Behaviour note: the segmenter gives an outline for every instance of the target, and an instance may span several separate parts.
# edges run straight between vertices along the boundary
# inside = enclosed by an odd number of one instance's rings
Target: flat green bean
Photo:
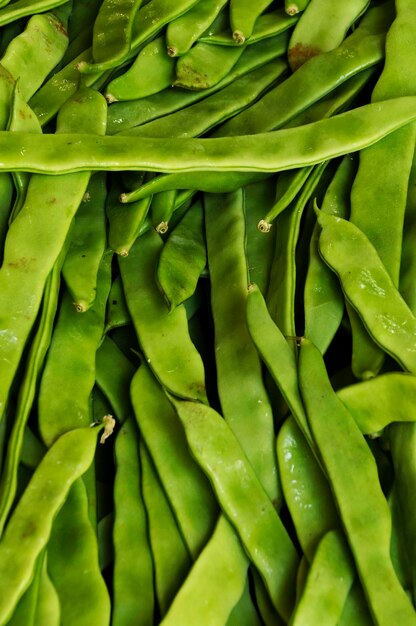
[[[101,172],[92,176],[80,205],[74,218],[71,233],[71,241],[65,259],[62,270],[65,282],[78,312],[84,312],[90,308],[95,300],[97,288],[97,277],[100,264],[106,248],[106,219],[104,207],[107,192],[105,174]]]
[[[221,416],[213,409],[201,403],[177,400],[172,400],[185,429],[187,440],[193,454],[211,481],[222,508],[236,529],[247,553],[263,578],[273,604],[280,615],[287,620],[293,608],[298,555],[284,526],[232,431]]]
[[[17,368],[19,360],[38,311],[47,277],[62,249],[74,215],[84,194],[90,174],[85,173],[58,177],[54,182],[50,177],[40,176],[31,176],[24,204],[15,220],[11,224],[6,238],[3,263],[0,272],[1,295],[0,310],[1,327],[5,329],[1,334],[1,356],[0,415],[2,415],[8,395],[8,390]],[[61,109],[57,132],[73,130],[75,126],[82,132],[87,129],[104,133],[106,108],[104,99],[99,93],[86,89],[80,91],[77,97]],[[82,123],[78,117],[82,111]]]
[[[248,107],[283,76],[287,68],[286,61],[273,60],[250,72],[238,78],[231,84],[198,102],[179,111],[120,133],[124,135],[144,137],[197,137],[207,132],[215,126],[242,110]]]
[[[161,36],[151,41],[140,50],[134,61],[124,73],[114,78],[106,87],[106,98],[108,102],[131,100],[147,97],[159,92],[172,85],[175,77],[175,62],[167,53],[166,48],[165,37]]]
[[[233,39],[239,44],[243,44],[252,34],[256,20],[265,9],[271,4],[271,0],[258,0],[255,4],[249,0],[230,0],[229,6],[230,18],[230,22]]]
[[[402,97],[362,106],[347,112],[297,128],[293,128],[245,136],[196,139],[158,139],[142,138],[138,144],[136,137],[106,136],[101,137],[72,133],[57,135],[36,135],[0,131],[0,171],[21,170],[51,174],[97,170],[138,170],[185,173],[198,171],[243,172],[273,172],[314,164],[352,152],[361,150],[416,119],[415,105],[416,97]]]
[[[303,339],[300,345],[299,379],[301,392],[311,429],[331,486],[360,578],[375,621],[381,626],[396,623],[410,625],[416,623],[416,617],[413,607],[396,576],[390,557],[391,518],[386,500],[380,486],[375,460],[353,418],[336,395],[330,384],[323,358],[319,351],[310,341]]]
[[[79,426],[84,426],[92,422],[91,395],[95,380],[95,366],[96,352],[101,341],[104,329],[105,310],[110,286],[111,254],[107,253],[103,258],[99,271],[97,295],[94,305],[86,312],[81,315],[74,308],[71,297],[66,292],[61,300],[58,316],[41,381],[38,399],[38,425],[43,440],[48,446],[60,435],[66,431]],[[60,394],[55,392],[60,388]],[[78,349],[81,344],[83,349]]]
[[[226,626],[227,620],[244,589],[247,575],[248,561],[243,549],[231,525],[225,517],[221,516],[211,537],[195,563],[184,583],[176,595],[170,608],[159,626],[175,626],[179,624],[194,623],[200,626]]]
[[[96,383],[109,401],[114,411],[117,418],[120,422],[124,422],[132,412],[131,405],[129,399],[129,392],[131,381],[135,371],[135,367],[131,361],[125,356],[110,337],[106,335],[96,353]]]
[[[221,10],[227,2],[227,0],[201,0],[188,11],[168,24],[166,31],[166,41],[168,54],[173,57],[182,55],[187,52],[213,22]]]
[[[291,619],[292,626],[300,626],[307,623],[311,625],[336,626],[340,617],[355,576],[354,564],[347,544],[341,530],[331,530],[323,536],[316,549],[307,577],[305,584]]]
[[[118,257],[127,304],[134,323],[138,339],[147,361],[157,377],[170,392],[181,397],[199,400],[206,403],[205,374],[202,359],[191,341],[188,329],[185,309],[180,305],[170,312],[155,280],[155,274],[159,257],[163,244],[159,235],[154,231],[148,231],[135,243],[127,257]]]
[[[15,79],[20,79],[20,88],[23,99],[27,101],[33,96],[49,74],[61,60],[68,45],[68,36],[65,25],[53,12],[37,15],[33,15],[28,22],[25,30],[11,41],[0,61]],[[0,11],[0,25],[1,23],[1,9]]]
[[[173,84],[176,86],[194,90],[209,88],[218,83],[228,74],[241,56],[244,50],[244,46],[237,46],[233,47],[225,46],[213,46],[202,42],[198,42],[185,54],[178,58],[175,70],[176,76]]]
[[[32,580],[28,588],[19,600],[11,618],[7,623],[7,626],[34,626],[39,589],[40,580],[45,553],[44,550],[39,556],[36,563]]]
[[[113,626],[127,626],[133,623],[148,626],[153,624],[154,612],[153,566],[148,536],[147,522],[143,499],[141,495],[141,471],[139,459],[138,438],[137,428],[132,420],[128,419],[118,432],[115,445],[116,463],[116,472],[114,489],[115,515],[113,537],[115,552],[114,575],[113,581],[114,593],[112,622]]]
[[[58,595],[61,608],[61,620],[62,626],[85,626],[89,624],[99,624],[105,626],[110,624],[110,600],[109,593],[99,568],[97,538],[88,516],[88,498],[83,480],[77,480],[72,486],[64,503],[53,523],[47,550],[48,558],[48,572]]]
[[[61,611],[58,594],[49,576],[47,569],[47,555],[46,553],[42,566],[41,578],[39,585],[39,594],[35,617],[35,626],[42,626],[48,624],[48,626],[60,626],[60,619]]]
[[[66,433],[50,448],[42,460],[12,514],[0,543],[0,572],[3,592],[0,598],[0,624],[4,625],[10,616],[17,602],[29,585],[37,557],[48,542],[54,518],[66,499],[71,486],[88,468],[92,463],[96,446],[97,430],[92,428],[81,428]]]
[[[318,221],[322,229],[319,242],[320,251],[326,263],[338,274],[345,296],[358,313],[368,331],[376,343],[395,359],[404,369],[416,374],[416,362],[414,348],[416,332],[416,319],[396,288],[389,274],[383,265],[375,249],[362,231],[352,223],[331,215],[319,212]],[[365,257],[367,263],[363,266],[362,261]]]
[[[208,481],[190,454],[182,426],[166,396],[148,368],[143,363],[132,380],[131,391],[131,398],[137,421],[144,440],[150,453],[182,534],[185,543],[193,560],[197,558],[210,536],[217,520],[218,508]]]
[[[141,440],[140,451],[140,458],[142,470],[142,488],[144,502],[148,519],[148,531],[154,566],[155,592],[161,617],[165,615],[190,570],[192,563],[188,550],[181,535],[172,511],[148,452]]]
[[[208,265],[211,289],[210,296],[215,338],[215,355],[217,378],[217,387],[223,416],[240,444],[256,473],[261,484],[270,498],[276,505],[280,500],[280,489],[278,484],[277,465],[274,441],[275,437],[271,405],[263,383],[259,356],[248,331],[246,318],[247,280],[248,271],[245,247],[244,193],[240,190],[228,195],[205,194],[204,198],[205,220]]]
[[[107,311],[105,332],[107,333],[114,328],[127,325],[131,323],[131,318],[126,305],[125,298],[121,282],[121,278],[118,274],[112,284],[107,305]]]
[[[202,271],[206,265],[206,249],[204,227],[204,213],[201,201],[197,200],[188,210],[169,236],[161,251],[157,268],[157,280],[172,310],[193,295]]]
[[[276,129],[286,124],[308,107],[330,93],[344,82],[356,74],[381,62],[384,57],[384,45],[386,32],[392,20],[391,5],[381,5],[370,10],[355,31],[336,49],[311,59],[285,81],[273,89],[248,110],[241,113],[228,121],[216,131],[216,136],[252,134]]]
[[[286,41],[284,37],[278,36],[248,47],[232,69],[223,80],[207,90],[193,91],[172,87],[147,98],[140,99],[136,101],[115,103],[109,107],[107,133],[112,134],[152,120],[180,109],[188,105],[198,101],[230,84],[237,78],[284,54],[286,49]]]
[[[66,4],[68,0],[17,0],[8,7],[0,8],[0,26],[3,26],[23,17],[29,16],[36,12],[42,12]]]
[[[346,34],[358,19],[366,10],[369,4],[369,0],[354,0],[344,4],[335,4],[329,0],[311,0],[300,17],[293,31],[288,51],[288,57],[292,70],[296,70],[313,56],[320,54],[338,47],[344,39]]]

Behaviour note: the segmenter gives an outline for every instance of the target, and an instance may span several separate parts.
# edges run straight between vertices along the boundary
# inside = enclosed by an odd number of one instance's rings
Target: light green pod
[[[255,3],[250,0],[230,0],[229,6],[230,18],[230,22],[233,38],[237,44],[243,44],[252,34],[256,20],[267,7],[271,4],[271,0],[257,0]]]
[[[180,56],[187,52],[213,22],[221,10],[227,2],[227,0],[200,0],[197,4],[188,11],[168,24],[166,32],[166,41],[168,54],[173,57]]]
[[[12,514],[0,543],[0,575],[3,593],[0,598],[0,624],[4,625],[10,617],[18,601],[28,587],[32,578],[36,560],[41,552],[46,546],[50,536],[53,520],[65,501],[71,486],[90,466],[93,460],[96,446],[97,430],[92,428],[82,428],[71,431],[60,437],[48,451],[37,468]]]
[[[56,16],[52,12],[38,15],[33,15],[28,22],[25,30],[11,41],[0,62],[16,80],[20,78],[20,90],[24,100],[28,101],[42,84],[46,78],[62,58],[68,45],[68,37],[65,24]],[[0,25],[1,23],[1,9],[0,11]],[[13,3],[13,7],[19,3]]]
[[[105,172],[99,172],[91,177],[90,181],[81,203],[74,218],[70,236],[71,241],[65,259],[62,270],[66,285],[73,299],[75,308],[79,312],[85,312],[91,307],[96,297],[97,285],[97,277],[100,263],[104,254],[107,242],[106,227],[105,201],[107,194]]]
[[[195,291],[198,280],[206,264],[206,252],[203,209],[201,201],[197,201],[188,210],[169,236],[161,250],[157,270],[157,279],[170,306],[173,309],[192,296]]]
[[[106,98],[108,102],[124,100],[132,100],[149,96],[158,92],[173,84],[175,76],[175,60],[170,57],[167,53],[165,40],[164,36],[155,39],[142,48],[135,60],[128,70],[122,75],[117,77],[110,82],[106,88]]]
[[[188,52],[178,59],[175,68],[175,78],[172,85],[193,90],[207,89],[220,82],[233,68],[244,51],[245,46],[237,46],[233,47],[225,46],[214,46],[201,42],[194,45]]]
[[[54,521],[47,551],[48,559],[48,572],[58,595],[61,609],[61,626],[87,626],[93,624],[108,626],[110,622],[110,597],[105,583],[99,568],[97,538],[88,516],[88,501],[86,489],[82,480],[78,480],[73,485],[64,504]]]
[[[163,618],[191,568],[192,562],[190,555],[182,537],[170,506],[149,454],[142,440],[140,450],[140,458],[142,470],[142,486],[143,496],[148,522],[148,531],[154,567],[155,591],[160,612]]]

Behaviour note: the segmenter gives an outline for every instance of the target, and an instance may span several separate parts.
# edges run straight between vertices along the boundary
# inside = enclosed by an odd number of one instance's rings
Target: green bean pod
[[[68,36],[65,25],[53,12],[37,15],[33,15],[29,20],[24,31],[11,41],[0,61],[3,66],[19,81],[20,89],[23,98],[26,102],[31,98],[62,58],[68,45]],[[1,22],[1,9],[0,11],[0,24]]]
[[[78,480],[73,484],[64,504],[53,522],[52,530],[47,549],[48,561],[48,571],[52,582],[58,594],[62,615],[62,623],[69,626],[74,625],[85,626],[93,623],[105,625],[110,625],[110,597],[105,583],[99,568],[97,538],[88,516],[88,501],[86,489],[82,480]]]
[[[108,220],[108,242],[110,247],[114,252],[122,257],[128,256],[129,252],[137,238],[147,230],[146,219],[151,205],[152,197],[151,195],[127,205],[120,203],[120,196],[121,188],[117,180],[112,185],[106,199],[106,213]]]
[[[0,26],[3,26],[21,18],[29,16],[35,13],[40,13],[67,3],[67,0],[17,0],[9,6],[0,9]]]
[[[71,486],[90,466],[93,460],[96,444],[97,430],[90,428],[81,428],[68,432],[58,439],[43,458],[12,514],[0,543],[0,574],[3,592],[0,598],[0,624],[4,625],[10,617],[17,602],[29,585],[37,557],[45,547],[49,539],[53,520],[65,501]]]
[[[180,532],[167,499],[148,452],[141,440],[140,453],[140,458],[142,470],[142,488],[144,502],[148,519],[148,531],[154,566],[155,592],[160,613],[162,618],[167,612],[170,606],[187,575],[191,567],[192,562],[188,551]]]
[[[122,74],[113,79],[106,88],[106,100],[111,103],[115,101],[133,100],[150,96],[172,85],[175,75],[175,61],[167,54],[166,50],[165,37],[161,36],[151,41],[142,48],[135,59],[132,65]]]
[[[224,516],[220,516],[219,520],[212,535],[196,561],[184,583],[176,595],[160,626],[174,626],[187,623],[196,623],[200,626],[226,626],[228,618],[243,592],[247,576],[248,561],[240,542],[230,523]]]
[[[75,216],[71,232],[71,242],[65,258],[62,270],[66,285],[74,301],[75,308],[79,312],[84,312],[90,308],[95,300],[97,288],[97,277],[100,263],[104,254],[106,246],[106,221],[104,208],[105,200],[107,194],[105,173],[96,173],[91,179],[81,203]]]
[[[369,0],[354,0],[345,5],[339,5],[327,0],[311,0],[300,17],[292,33],[288,51],[288,59],[292,70],[296,70],[312,57],[336,48],[342,43],[346,34],[358,19],[366,10],[369,4]]]
[[[376,249],[383,263],[397,287],[399,280],[404,220],[410,171],[412,165],[416,135],[416,125],[410,125],[361,153],[358,171],[351,192],[351,219],[366,235]],[[388,33],[386,40],[386,62],[372,94],[372,101],[376,102],[399,95],[412,95],[416,93],[416,83],[413,76],[407,71],[401,71],[409,62],[403,41],[411,41],[416,35],[414,23],[416,16],[414,4],[403,1],[396,4],[397,15]],[[371,340],[359,320],[353,313],[351,320],[353,343],[353,370],[356,376],[365,378],[377,373],[383,365],[383,354]],[[383,193],[383,202],[381,206],[375,199]]]
[[[152,200],[150,209],[152,222],[154,229],[161,234],[165,234],[169,229],[169,222],[176,208],[176,202],[177,190],[170,190],[156,195],[152,198]]]
[[[263,578],[274,606],[280,615],[287,620],[293,608],[298,556],[289,536],[238,441],[222,417],[213,409],[203,404],[189,401],[172,400],[185,429],[187,440],[193,454],[211,481],[222,508],[236,529],[247,553]]]
[[[170,22],[190,10],[199,0],[177,0],[174,4],[169,0],[151,0],[139,9],[135,16],[133,28],[132,45],[132,53],[137,52],[139,46],[148,40],[152,39],[157,34]]]
[[[192,91],[171,87],[149,97],[132,101],[114,103],[109,107],[107,133],[112,134],[116,133],[174,112],[188,105],[198,101],[230,84],[236,79],[243,75],[284,54],[286,47],[285,37],[277,36],[253,46],[248,47],[232,69],[221,81],[208,90]]]
[[[336,626],[342,613],[349,592],[355,576],[354,564],[348,547],[341,531],[337,530],[331,530],[324,535],[318,545],[307,576],[306,582],[301,595],[291,619],[292,626],[300,626],[307,623],[313,625],[322,624],[326,626]]]
[[[256,20],[253,31],[250,37],[245,43],[250,46],[270,37],[273,37],[287,30],[296,23],[297,18],[288,16],[281,8],[277,10],[260,15]],[[223,31],[217,32],[213,29],[209,29],[203,36],[199,38],[199,41],[217,45],[239,45],[233,38],[229,28]]]
[[[113,340],[106,334],[96,354],[96,383],[102,391],[110,403],[118,420],[123,423],[132,412],[129,397],[129,392],[131,381],[135,371],[135,367],[131,361],[124,355]]]
[[[92,421],[90,397],[95,380],[95,364],[96,352],[103,336],[106,305],[110,287],[111,254],[106,253],[100,265],[95,304],[88,311],[81,315],[74,308],[71,298],[67,292],[62,298],[57,321],[41,382],[38,400],[38,422],[43,441],[49,446],[60,435],[66,431],[79,426],[85,426]],[[61,390],[60,394],[56,393],[57,388]],[[81,344],[83,349],[78,349]]]
[[[410,625],[416,623],[415,612],[396,576],[390,557],[391,520],[388,506],[381,488],[374,458],[354,420],[334,392],[328,378],[323,358],[318,349],[309,340],[301,340],[299,374],[301,391],[311,429],[329,480],[362,583],[374,618],[380,626],[396,623]]]
[[[142,0],[105,0],[101,3],[94,21],[93,33],[92,54],[94,62],[83,65],[79,68],[82,72],[88,73],[97,71],[99,72],[107,70],[117,66],[127,59],[130,51],[133,26],[135,16],[140,7]]]
[[[181,397],[199,400],[206,402],[204,365],[201,358],[189,336],[185,309],[180,306],[170,312],[155,281],[156,268],[163,243],[156,231],[148,231],[136,243],[125,258],[119,257],[119,263],[127,304],[134,323],[139,342],[149,364],[157,377],[170,392]]]
[[[113,537],[115,554],[113,586],[114,590],[112,624],[116,626],[124,626],[135,623],[145,626],[152,626],[154,617],[154,603],[153,566],[148,537],[147,519],[141,492],[141,470],[139,457],[137,428],[132,420],[128,419],[118,432],[115,445],[116,471],[114,488],[115,514]]]
[[[381,62],[384,57],[384,44],[387,31],[392,19],[390,4],[385,4],[370,10],[355,31],[336,49],[313,58],[285,81],[273,89],[248,110],[241,113],[227,122],[215,132],[215,136],[226,136],[244,134],[253,134],[282,127],[310,106],[331,92],[353,76],[360,72]]]
[[[289,0],[285,0],[285,9],[286,13],[290,16],[293,16],[300,12],[305,10],[309,4],[310,0],[295,0],[297,1]]]
[[[297,424],[309,442],[311,442],[311,437],[303,406],[299,395],[298,384],[297,364],[294,350],[273,320],[268,310],[264,297],[256,285],[249,285],[246,305],[246,312],[248,328],[254,343],[260,354],[262,359],[288,405]],[[294,338],[289,338],[289,341],[294,341]]]
[[[131,399],[138,424],[159,476],[192,559],[196,560],[211,534],[217,519],[218,509],[208,481],[190,454],[182,426],[168,400],[147,366],[142,364],[133,379],[131,387]]]
[[[215,355],[218,393],[223,415],[256,472],[260,482],[272,501],[276,503],[280,500],[280,488],[278,484],[277,465],[274,441],[275,436],[271,405],[263,383],[259,356],[248,331],[246,316],[247,282],[248,273],[245,244],[244,194],[241,190],[228,195],[205,195],[204,200],[207,253],[211,290],[210,295],[215,337]]]
[[[331,215],[319,212],[318,221],[322,229],[319,242],[320,251],[326,263],[338,274],[345,296],[358,313],[368,331],[376,343],[395,359],[404,369],[416,374],[416,360],[413,347],[416,335],[416,319],[396,288],[389,274],[382,263],[375,249],[364,234],[352,223]],[[362,262],[363,258],[367,259],[364,267]]]
[[[0,264],[3,259],[3,250],[4,244],[7,234],[9,219],[13,206],[12,198],[13,200],[13,180],[11,175],[7,172],[2,172],[0,175]]]
[[[352,415],[363,434],[374,435],[380,434],[383,429],[395,422],[416,422],[415,404],[416,400],[416,377],[407,373],[397,372],[389,372],[359,383],[352,384],[338,390],[337,394]]]
[[[0,404],[0,415],[3,413],[8,394],[8,389],[14,376],[22,352],[38,311],[47,277],[58,257],[66,239],[72,220],[85,191],[89,177],[87,173],[59,177],[53,182],[50,177],[38,176],[31,177],[24,203],[17,217],[10,226],[5,243],[3,266],[0,270],[1,297],[0,306],[1,325],[8,331],[2,335],[0,368],[6,371],[1,373]],[[105,125],[105,101],[101,95],[91,90],[82,90],[76,100],[68,102],[66,107],[61,111],[57,131],[62,132],[74,129],[75,124],[82,133],[86,128],[103,132]],[[80,110],[83,114],[83,119],[81,124],[78,117]]]
[[[323,537],[332,530],[340,528],[340,520],[333,501],[333,497],[327,480],[308,443],[293,418],[289,416],[284,423],[279,432],[277,440],[277,452],[280,473],[285,500],[295,527],[297,537],[308,562],[312,563],[318,546]],[[345,559],[340,558],[339,562],[344,564]]]
[[[344,302],[337,279],[320,257],[318,244],[320,231],[319,225],[315,225],[310,244],[308,268],[304,288],[305,336],[311,340],[324,354],[341,323],[344,308]],[[331,182],[328,187],[322,202],[322,211],[347,219],[349,215],[349,198],[351,187],[356,171],[356,162],[351,156],[346,156],[341,162]]]
[[[58,260],[55,264],[46,282],[39,322],[26,359],[26,365],[20,385],[14,417],[13,426],[9,434],[7,449],[2,471],[2,476],[0,482],[0,527],[1,535],[16,496],[18,481],[18,469],[24,441],[25,428],[33,405],[41,371],[50,342],[57,308],[60,286],[60,273],[65,251],[65,247]]]
[[[255,3],[251,2],[248,0],[230,0],[229,6],[230,18],[230,22],[233,38],[235,42],[241,45],[250,37],[254,29],[255,22],[262,12],[271,4],[271,0],[259,0]]]
[[[220,82],[231,70],[241,56],[244,50],[244,46],[237,46],[233,47],[225,46],[213,46],[202,42],[198,42],[185,54],[177,59],[175,71],[176,75],[173,85],[179,87],[192,90],[207,89]]]
[[[39,584],[39,591],[38,600],[35,617],[35,626],[41,626],[47,624],[50,626],[60,626],[61,609],[58,595],[47,571],[47,556],[46,554],[42,564],[41,578]]]
[[[127,169],[178,173],[201,172],[273,172],[315,164],[362,149],[378,141],[386,135],[415,120],[416,116],[414,104],[416,97],[403,97],[363,106],[339,115],[300,127],[259,134],[255,136],[223,137],[204,139],[158,139],[142,138],[139,145],[135,137],[106,136],[102,137],[72,133],[64,135],[46,135],[38,136],[25,133],[9,133],[0,130],[0,171],[21,170],[52,174],[85,171],[113,170],[118,171]],[[176,188],[188,188],[185,177]],[[203,175],[199,179],[203,186]]]
[[[131,318],[127,308],[127,304],[126,303],[120,275],[116,275],[118,276],[113,280],[110,291],[107,307],[107,311],[105,332],[107,333],[114,328],[127,325],[131,323]]]
[[[195,291],[200,275],[206,265],[206,248],[204,228],[204,215],[202,203],[199,199],[188,210],[169,236],[161,251],[157,268],[157,280],[171,309],[179,305],[192,296]]]
[[[249,585],[249,581],[247,580],[243,593],[236,605],[234,607],[227,621],[226,626],[262,626],[263,623],[251,597]]]
[[[273,85],[282,78],[287,68],[286,63],[282,60],[274,60],[238,78],[230,85],[196,103],[176,112],[120,133],[131,136],[148,137],[196,137],[202,135],[220,123],[242,110],[248,107]]]
[[[227,2],[227,0],[201,0],[196,4],[190,10],[169,23],[166,30],[166,41],[168,54],[173,57],[180,56],[186,53],[191,47],[209,27]]]

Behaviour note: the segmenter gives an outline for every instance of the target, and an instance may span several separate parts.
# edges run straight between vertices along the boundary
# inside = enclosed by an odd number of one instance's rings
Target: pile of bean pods
[[[416,3],[412,0],[298,0],[0,0],[0,626],[283,626],[416,626]]]

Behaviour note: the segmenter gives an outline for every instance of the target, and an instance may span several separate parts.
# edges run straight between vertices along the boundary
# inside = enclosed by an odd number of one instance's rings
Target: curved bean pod
[[[68,0],[18,0],[9,6],[0,9],[0,26],[3,26],[16,20],[30,15],[48,10],[59,6],[65,4]]]
[[[292,25],[296,23],[297,18],[288,16],[281,8],[261,15],[256,20],[252,34],[246,42],[249,46],[288,30]],[[199,38],[199,41],[219,45],[239,45],[232,37],[229,30],[214,32],[210,28],[209,31]]]
[[[139,456],[137,428],[132,420],[128,419],[118,432],[115,444],[116,472],[114,488],[115,514],[113,537],[115,554],[113,586],[114,592],[112,623],[115,626],[127,626],[133,623],[138,623],[147,626],[153,625],[154,611],[153,564],[149,544],[146,514],[141,489],[141,470]]]
[[[263,579],[275,608],[284,619],[288,620],[293,607],[298,556],[289,536],[270,500],[231,429],[217,412],[204,404],[188,401],[172,400],[185,429],[187,440],[191,450],[204,472],[208,475],[223,509],[236,529],[247,553]]]
[[[106,184],[106,178],[104,173],[98,173],[91,177],[90,181],[81,203],[75,215],[71,231],[71,240],[62,269],[64,280],[73,300],[77,311],[84,312],[90,308],[95,300],[97,289],[97,277],[101,260],[104,254],[107,242],[106,227],[106,219],[104,207],[107,193]]]
[[[364,234],[352,223],[328,214],[319,212],[318,221],[322,229],[319,241],[320,251],[326,263],[338,274],[345,296],[358,313],[368,331],[376,343],[394,358],[406,370],[416,374],[416,354],[414,348],[416,337],[416,319],[396,288],[390,276],[381,261],[375,249]],[[363,268],[362,258],[367,260]]]
[[[196,41],[201,39],[200,37],[212,23],[228,0],[199,0],[199,2],[188,11],[168,24],[166,32],[166,41],[168,54],[173,57],[182,55],[189,50]]]
[[[233,38],[238,44],[242,44],[249,38],[253,31],[256,20],[265,9],[271,4],[271,0],[258,0],[255,4],[249,0],[230,0],[229,6],[230,18],[230,22]]]
[[[415,405],[416,401],[416,377],[407,373],[389,372],[359,383],[353,384],[338,390],[337,394],[352,415],[363,434],[377,434],[390,424],[397,422],[412,422],[416,421]]]
[[[0,270],[0,311],[1,327],[6,330],[0,334],[1,355],[0,362],[0,415],[2,415],[8,395],[8,390],[18,365],[19,360],[38,311],[47,277],[62,249],[74,215],[84,194],[90,174],[84,173],[58,177],[54,182],[50,177],[38,176],[31,176],[24,204],[9,229],[5,244],[3,265]],[[91,131],[104,132],[106,107],[104,98],[97,92],[87,89],[80,91],[78,97],[68,103],[61,111],[58,122],[57,133],[73,130],[75,125],[82,132],[87,128]],[[79,112],[83,114],[81,123],[79,119]],[[39,203],[39,196],[44,201]]]
[[[334,392],[329,381],[322,355],[310,341],[304,339],[301,343],[299,369],[300,388],[311,429],[330,483],[354,558],[374,619],[381,626],[397,623],[409,625],[416,624],[415,611],[396,576],[390,557],[391,520],[388,506],[381,488],[374,458],[354,420]],[[377,570],[377,578],[372,574]]]
[[[208,481],[190,454],[182,426],[159,384],[145,364],[142,364],[131,382],[131,399],[139,427],[166,493],[185,542],[193,560],[196,560],[202,549],[209,539],[215,525],[218,513],[217,505]]]
[[[105,0],[101,3],[94,21],[93,34],[92,55],[95,62],[83,65],[79,69],[83,72],[88,73],[98,71],[104,71],[117,66],[123,62],[128,56],[130,51],[133,26],[135,16],[140,7],[142,0]]]
[[[327,0],[311,0],[305,8],[292,33],[288,51],[288,59],[292,70],[296,70],[313,56],[332,50],[340,45],[351,27],[366,10],[369,4],[369,0],[352,0],[347,5],[335,4]]]
[[[30,583],[36,559],[49,540],[53,520],[65,501],[71,485],[89,468],[93,460],[96,446],[97,430],[92,428],[82,428],[68,432],[58,439],[45,455],[32,477],[30,482],[19,501],[7,525],[4,535],[0,542],[0,574],[3,592],[0,598],[0,624],[4,625],[10,616],[17,602]]]
[[[150,97],[137,100],[137,101],[114,103],[109,107],[107,133],[111,135],[151,120],[176,111],[188,105],[198,101],[230,84],[239,77],[284,54],[286,49],[285,40],[281,37],[274,37],[252,47],[248,47],[232,69],[225,78],[208,90],[194,91],[189,91],[176,88],[170,88]]]
[[[175,69],[176,75],[173,85],[182,88],[195,90],[202,89],[207,89],[220,82],[234,66],[244,51],[244,46],[238,46],[233,47],[225,46],[213,46],[202,42],[198,42],[185,54],[178,58]]]
[[[215,339],[215,356],[218,393],[223,416],[236,437],[255,471],[264,489],[276,506],[280,499],[280,489],[278,483],[277,464],[274,443],[275,436],[271,405],[263,383],[260,360],[248,330],[246,318],[247,278],[248,273],[245,244],[244,194],[241,190],[227,195],[205,195],[204,200],[207,255],[211,289],[210,293]]]
[[[286,129],[255,135],[201,139],[159,139],[141,138],[139,145],[135,137],[105,136],[101,137],[80,134],[44,135],[38,136],[25,133],[9,133],[0,130],[0,171],[21,170],[53,174],[86,171],[111,170],[118,171],[127,169],[166,172],[224,171],[265,172],[274,172],[313,164],[362,149],[378,141],[383,137],[416,119],[416,97],[401,97],[363,106],[339,115],[297,128]]]
[[[65,25],[53,12],[37,15],[33,15],[29,20],[24,31],[11,41],[0,62],[15,78],[19,78],[19,87],[23,98],[26,102],[31,98],[62,58],[68,46],[68,35]]]
[[[248,561],[240,542],[231,525],[225,517],[221,516],[212,535],[176,596],[164,619],[160,622],[160,626],[177,626],[178,624],[193,623],[203,626],[223,625],[225,626],[233,608],[240,598],[243,591],[247,576]]]
[[[110,625],[110,597],[99,567],[97,538],[88,516],[88,501],[86,489],[82,480],[76,480],[72,486],[65,502],[54,521],[47,549],[48,561],[48,572],[58,595],[61,608],[62,624],[66,626],[86,626],[90,624],[99,624],[105,626]]]
[[[201,273],[206,265],[206,247],[204,229],[204,215],[201,201],[197,201],[188,210],[169,236],[160,253],[157,270],[157,280],[172,310],[193,295]]]
[[[187,548],[181,535],[172,511],[143,440],[141,440],[140,451],[140,458],[142,470],[142,488],[144,503],[148,520],[148,531],[154,566],[155,592],[161,617],[165,615],[191,568],[192,562]]]
[[[132,362],[124,355],[113,340],[107,335],[106,335],[96,353],[96,383],[109,401],[117,419],[122,423],[132,414],[132,409],[129,397],[129,392],[131,381],[136,369]]]
[[[110,81],[106,88],[106,98],[108,102],[131,100],[147,97],[159,92],[172,85],[175,75],[175,61],[167,54],[166,50],[165,37],[161,36],[151,41],[142,48],[129,68],[122,74]]]
[[[312,625],[337,626],[355,576],[354,564],[347,544],[341,530],[331,530],[323,536],[318,545],[307,576],[306,582],[291,618],[292,626],[301,626],[307,623]]]

